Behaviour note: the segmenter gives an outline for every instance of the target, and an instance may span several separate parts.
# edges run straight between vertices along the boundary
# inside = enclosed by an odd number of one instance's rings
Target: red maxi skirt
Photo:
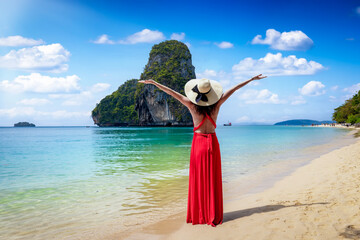
[[[187,213],[187,223],[192,223],[192,225],[199,224],[207,224],[214,227],[219,224],[222,224],[223,218],[223,198],[222,183],[221,160],[220,149],[217,137],[215,133],[205,134],[194,132],[190,157],[189,178],[188,200]]]

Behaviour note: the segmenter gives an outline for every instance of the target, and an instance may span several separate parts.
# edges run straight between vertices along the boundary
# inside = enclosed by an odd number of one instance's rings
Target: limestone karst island
[[[170,96],[151,85],[137,84],[138,79],[131,79],[122,84],[116,91],[102,99],[92,111],[93,122],[99,126],[192,126],[192,121],[191,116],[187,109]],[[196,78],[195,71],[189,49],[184,43],[174,40],[165,41],[153,46],[149,55],[149,59],[139,80],[152,79],[165,85],[183,94],[184,90],[183,87],[188,80]]]
[[[35,127],[35,124],[27,122],[17,122],[19,123],[15,123],[14,126],[15,127]]]

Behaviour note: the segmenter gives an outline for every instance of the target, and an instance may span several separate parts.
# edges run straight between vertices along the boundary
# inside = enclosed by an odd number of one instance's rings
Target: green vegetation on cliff
[[[149,56],[149,61],[140,77],[141,80],[152,79],[160,83],[169,87],[182,94],[184,94],[184,85],[188,80],[196,78],[194,68],[191,63],[191,55],[189,49],[184,43],[174,40],[168,40],[153,46]],[[187,109],[176,100],[170,97],[167,100],[170,112],[175,116],[176,120],[180,122],[185,121],[191,121],[191,117]],[[137,97],[144,93],[144,85],[140,85],[137,89],[136,94]],[[157,89],[156,89],[156,91],[162,91]]]
[[[99,123],[101,125],[111,125],[134,124],[138,124],[138,116],[135,110],[135,93],[137,85],[137,79],[133,79],[127,81],[122,85],[116,91],[102,99],[92,112],[95,123]]]
[[[349,123],[353,124],[356,123],[360,123],[360,89],[357,94],[356,94],[350,99],[346,100],[344,104],[335,109],[332,119],[340,123]]]
[[[195,76],[191,68],[193,66],[188,66],[188,60],[192,58],[187,46],[184,43],[174,40],[169,41],[165,41],[153,46],[153,47],[149,55],[149,62],[141,75],[141,79],[152,79],[179,91],[183,91],[183,87],[186,82],[191,78]],[[186,73],[182,72],[186,69]]]

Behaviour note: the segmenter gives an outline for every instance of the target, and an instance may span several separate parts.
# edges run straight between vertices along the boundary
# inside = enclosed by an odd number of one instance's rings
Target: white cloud
[[[0,91],[21,92],[35,92],[39,93],[60,92],[69,92],[77,90],[81,90],[77,82],[81,79],[75,75],[63,77],[56,77],[44,76],[38,73],[33,73],[26,76],[22,75],[18,76],[12,81],[5,80],[0,82]]]
[[[358,6],[355,10],[355,11],[359,16],[360,14],[360,6]]]
[[[50,112],[38,111],[36,110],[32,107],[13,107],[15,108],[4,109],[0,109],[0,116],[12,118],[20,116],[22,117],[25,116],[32,116],[38,118],[45,117],[49,117],[53,119],[68,119],[77,118],[88,117],[92,116],[90,111],[80,112],[69,112],[65,110],[61,110]]]
[[[343,89],[343,91],[348,92],[351,94],[355,94],[360,90],[360,83],[356,83],[358,84],[355,84],[349,87]],[[349,96],[351,97],[353,95]]]
[[[329,96],[329,100],[332,102],[335,102],[336,101],[336,97],[334,96]]]
[[[62,105],[67,106],[79,106],[92,101],[94,97],[94,94],[104,91],[108,89],[110,85],[106,83],[97,83],[90,87],[89,90],[85,90],[78,93],[57,94],[49,94],[49,97],[53,99],[61,99],[65,100],[63,101]]]
[[[232,78],[231,74],[229,74],[223,71],[216,72],[215,70],[206,69],[205,71],[201,73],[197,73],[197,78],[205,78],[218,81],[222,86],[223,87],[227,87],[230,83]]]
[[[322,82],[316,81],[310,81],[301,88],[298,89],[300,93],[300,94],[304,95],[313,96],[317,96],[321,95],[325,93],[325,91],[323,88],[326,86],[321,83]]]
[[[101,92],[107,90],[110,86],[110,84],[106,83],[96,83],[96,84],[92,86],[90,91],[93,92]]]
[[[0,38],[0,46],[16,47],[21,46],[32,46],[37,45],[44,44],[44,41],[40,39],[38,40],[33,39],[29,38],[25,38],[21,36],[17,35],[15,36],[10,36],[2,38]]]
[[[245,103],[250,104],[265,103],[276,104],[285,103],[285,101],[283,100],[279,100],[278,94],[273,93],[267,89],[258,90],[252,89],[248,89],[239,95],[239,99],[245,101]]]
[[[185,33],[181,32],[183,33],[177,34],[178,33],[173,33],[170,38],[173,40],[177,40],[180,41],[184,39],[185,37]]]
[[[252,40],[252,44],[263,44],[270,45],[272,49],[283,50],[306,50],[312,47],[313,46],[313,42],[306,34],[301,31],[279,32],[274,29],[269,29],[266,31],[266,35],[265,39],[262,39],[262,35],[258,35]]]
[[[5,117],[9,117],[11,118],[19,116],[28,116],[35,115],[36,110],[35,112],[34,108],[30,107],[13,107],[15,108],[4,109],[0,109],[0,116]]]
[[[284,58],[281,53],[273,54],[268,52],[265,57],[258,59],[253,59],[249,57],[242,60],[237,64],[232,67],[233,73],[235,77],[239,77],[256,75],[260,73],[264,75],[270,76],[293,75],[310,75],[324,68],[321,64],[314,61],[308,61],[304,58],[298,58],[294,55],[290,55]]]
[[[243,116],[236,119],[237,124],[238,123],[246,122],[250,121],[250,118],[247,116]]]
[[[92,92],[88,91],[82,91],[82,92],[75,94],[49,94],[49,97],[53,99],[64,99],[62,105],[67,106],[79,106],[86,102],[89,102],[90,98],[91,100],[93,96]]]
[[[17,104],[28,105],[43,105],[51,103],[48,99],[40,98],[32,98],[30,99],[24,99],[18,102]]]
[[[199,73],[197,74],[199,78],[205,78],[212,79],[216,77],[217,77],[217,72],[214,70],[206,69],[203,73]]]
[[[165,37],[163,33],[157,30],[153,31],[148,29],[144,29],[141,31],[133,34],[129,36],[124,40],[114,41],[109,39],[109,36],[105,34],[99,36],[97,40],[93,41],[92,42],[96,44],[127,44],[148,43],[153,43],[158,42],[165,39]],[[178,38],[185,37],[185,33],[178,34],[174,33],[171,36],[173,40],[173,37]]]
[[[81,93],[77,94],[72,94],[68,96],[66,100],[62,103],[62,105],[67,106],[77,106],[81,105],[85,102],[92,98],[92,93],[89,91],[82,91]]]
[[[220,43],[213,43],[216,45],[220,48],[224,49],[228,48],[232,48],[234,45],[233,44],[229,42],[224,41]]]
[[[118,41],[118,43],[123,44],[128,44],[147,43],[153,43],[158,42],[165,39],[165,37],[163,33],[159,31],[156,30],[154,31],[147,29],[143,29],[143,30],[127,37],[126,40],[122,40]]]
[[[68,70],[68,65],[65,63],[69,60],[70,52],[65,49],[61,44],[57,43],[55,44],[36,46],[29,48],[24,48],[17,50],[12,50],[7,54],[3,56],[0,56],[0,67],[3,68],[15,69],[24,70],[45,71],[52,72],[63,72]]]
[[[334,86],[333,87],[332,85],[331,90],[336,91],[337,90],[339,86],[337,85]]]
[[[92,42],[96,44],[114,44],[114,41],[110,40],[108,35],[104,34],[100,36],[99,36],[97,40],[93,41]]]
[[[302,95],[298,95],[300,96],[296,96],[292,98],[291,105],[296,105],[305,104],[306,102],[306,101],[303,97]]]

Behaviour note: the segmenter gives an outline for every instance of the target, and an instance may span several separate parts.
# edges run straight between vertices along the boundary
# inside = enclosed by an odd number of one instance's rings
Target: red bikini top
[[[216,124],[211,117],[207,114],[206,113],[201,123],[196,127],[194,127],[194,132],[201,127],[204,122],[207,117],[214,126],[216,129]]]

